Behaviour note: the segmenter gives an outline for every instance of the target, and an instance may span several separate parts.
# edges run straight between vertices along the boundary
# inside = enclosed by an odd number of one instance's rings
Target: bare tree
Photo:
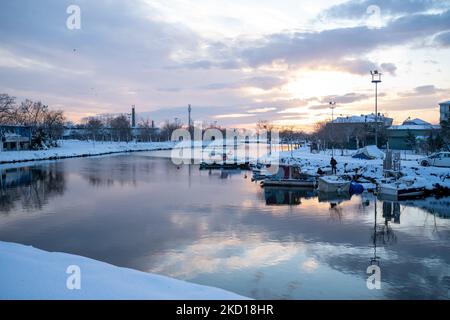
[[[87,121],[86,125],[86,129],[94,141],[97,139],[103,127],[104,127],[102,121],[96,118],[91,118]]]
[[[173,122],[171,122],[167,120],[163,125],[161,128],[161,134],[162,138],[168,140],[166,141],[170,141],[171,139],[172,133],[176,130],[182,128],[182,124],[180,121],[176,120]]]
[[[46,132],[51,143],[56,144],[56,141],[62,137],[64,132],[64,125],[65,119],[63,111],[59,110],[55,111],[46,111],[43,121],[42,126],[44,132]]]
[[[154,131],[155,131],[153,127],[151,122],[147,119],[148,120],[143,120],[138,124],[139,132],[139,138],[142,142],[143,141],[151,142],[153,137]]]
[[[117,141],[127,141],[127,142],[131,140],[131,126],[129,121],[127,117],[123,115],[122,115],[115,118],[110,121],[110,125],[113,132],[113,136],[119,140]]]
[[[12,124],[16,108],[16,104],[15,97],[12,97],[7,94],[0,94],[0,124],[4,125],[8,124]]]

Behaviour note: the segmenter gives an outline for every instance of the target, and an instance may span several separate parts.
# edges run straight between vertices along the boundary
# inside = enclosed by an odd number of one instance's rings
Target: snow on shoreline
[[[65,140],[60,142],[60,146],[46,150],[4,151],[0,153],[0,164],[5,163],[10,163],[32,161],[59,159],[77,157],[93,156],[125,152],[145,151],[164,150],[169,150],[176,144],[173,142],[151,142],[147,143],[123,142],[97,142],[73,140]]]
[[[62,253],[53,253],[44,251],[28,246],[12,243],[0,242],[0,299],[33,299],[51,300],[55,299],[70,300],[89,299],[152,300],[244,300],[248,298],[217,288],[194,284],[162,276],[114,266],[106,263],[79,256]],[[68,290],[66,283],[71,274],[66,273],[67,267],[74,265],[80,267],[80,289]]]
[[[438,184],[443,187],[450,188],[450,169],[442,167],[424,167],[419,165],[418,161],[422,156],[414,156],[410,155],[406,160],[401,160],[401,170],[404,175],[410,177],[416,177],[425,179],[424,187],[429,190],[433,190],[435,185]],[[338,161],[338,174],[342,174],[345,172],[354,172],[355,168],[365,177],[380,183],[383,181],[383,160],[380,159],[368,160],[353,158],[349,155],[340,156],[340,150],[336,150],[334,158]],[[304,147],[293,151],[281,152],[278,157],[285,162],[294,162],[299,164],[304,172],[315,174],[318,168],[327,169],[331,170],[330,163],[331,155],[322,153],[318,154],[311,154],[308,148]],[[264,156],[261,161],[267,160],[269,158]]]

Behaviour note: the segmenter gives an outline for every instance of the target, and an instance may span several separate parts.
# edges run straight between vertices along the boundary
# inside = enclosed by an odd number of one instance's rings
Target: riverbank
[[[435,190],[438,188],[450,189],[450,172],[449,168],[439,167],[424,167],[419,164],[420,160],[424,156],[408,154],[405,159],[401,160],[401,171],[404,176],[423,178],[423,186],[428,190]],[[340,151],[335,151],[334,157],[337,161],[337,174],[354,174],[356,171],[367,180],[368,185],[377,185],[383,183],[384,178],[383,173],[383,160],[380,159],[368,160],[353,158],[349,152],[347,155],[340,155]],[[281,162],[299,163],[303,171],[312,174],[316,173],[319,168],[326,172],[331,171],[330,160],[332,155],[328,153],[320,153],[316,154],[310,153],[308,148],[304,147],[297,150],[285,152],[281,152],[279,156]]]
[[[58,147],[45,150],[4,151],[0,153],[0,164],[24,162],[44,160],[52,160],[68,158],[104,155],[117,153],[145,151],[168,150],[172,149],[174,145],[174,142],[151,142],[147,143],[125,142],[99,142],[72,140],[65,140],[60,142]]]
[[[146,299],[153,300],[242,300],[248,298],[217,288],[194,284],[167,277],[115,266],[95,260],[79,256],[62,253],[53,253],[44,251],[28,246],[12,243],[0,242],[0,263],[1,267],[0,280],[0,299],[40,299],[44,300],[53,299],[73,300],[82,299],[119,299],[123,300],[134,299],[142,300]],[[68,279],[72,280],[75,272],[66,273],[69,266],[79,267],[80,281],[80,289],[68,289],[67,284]],[[76,286],[77,281],[69,281],[69,287]]]

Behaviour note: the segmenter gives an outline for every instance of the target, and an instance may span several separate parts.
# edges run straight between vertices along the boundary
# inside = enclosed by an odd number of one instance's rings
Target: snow
[[[377,118],[375,114],[369,114],[367,115],[355,116],[339,117],[334,120],[333,123],[364,123],[373,122],[371,123],[378,122],[390,122],[391,118],[387,118],[383,115],[379,115]]]
[[[26,161],[45,160],[59,158],[65,158],[81,156],[89,156],[123,152],[140,151],[150,151],[155,150],[170,149],[174,146],[175,142],[151,142],[147,143],[125,142],[97,142],[73,140],[60,141],[60,147],[52,148],[45,150],[40,150],[4,151],[0,152],[0,163],[4,163]]]
[[[434,166],[424,167],[420,166],[419,161],[424,157],[422,156],[407,154],[405,159],[401,159],[401,171],[404,176],[413,177],[420,177],[424,179],[424,187],[429,190],[434,190],[436,183],[443,187],[450,188],[450,168],[432,167]],[[372,183],[382,184],[386,180],[383,175],[383,160],[379,159],[368,160],[353,158],[349,155],[341,155],[340,150],[335,150],[334,158],[338,161],[337,169],[339,174],[343,174],[347,173],[352,174],[356,171],[364,178]],[[310,153],[308,146],[292,151],[282,152],[279,155],[281,163],[297,164],[301,167],[301,171],[308,174],[316,174],[319,167],[326,173],[331,172],[330,160],[331,158],[331,151],[323,152],[316,154]],[[260,158],[259,162],[263,163],[268,162],[277,163],[276,159],[267,156]]]
[[[416,119],[409,120],[405,120],[403,123],[403,125],[424,125],[431,126],[431,124],[430,123],[418,118],[414,118]]]
[[[440,126],[438,125],[420,125],[412,124],[409,124],[405,125],[395,125],[388,128],[388,130],[427,130],[436,129],[434,130],[440,129]]]
[[[374,145],[369,145],[371,146],[367,146],[356,151],[353,157],[357,157],[360,155],[365,155],[367,158],[372,159],[384,159],[385,155],[378,147]]]
[[[193,300],[243,300],[247,298],[221,289],[194,284],[162,276],[114,266],[109,264],[79,256],[62,253],[51,253],[27,246],[12,243],[0,242],[0,264],[1,268],[0,279],[0,299],[38,299],[47,300],[60,299],[64,300],[93,299],[120,299],[127,300],[131,299],[174,300],[188,299]],[[80,289],[68,289],[66,280],[74,275],[65,273],[69,266],[78,266],[80,271]]]

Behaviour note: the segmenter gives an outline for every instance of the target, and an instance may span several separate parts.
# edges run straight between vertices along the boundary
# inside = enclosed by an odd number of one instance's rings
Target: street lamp
[[[377,90],[378,84],[379,83],[383,82],[381,80],[382,73],[381,73],[376,70],[372,71],[370,71],[372,78],[372,83],[376,84],[375,85],[375,145],[378,146],[378,100],[377,96],[378,88]]]
[[[336,102],[334,101],[330,101],[329,103],[331,111],[332,111],[332,120],[331,125],[332,133],[334,130],[334,110],[336,107]],[[332,157],[334,157],[334,144],[332,140]]]

